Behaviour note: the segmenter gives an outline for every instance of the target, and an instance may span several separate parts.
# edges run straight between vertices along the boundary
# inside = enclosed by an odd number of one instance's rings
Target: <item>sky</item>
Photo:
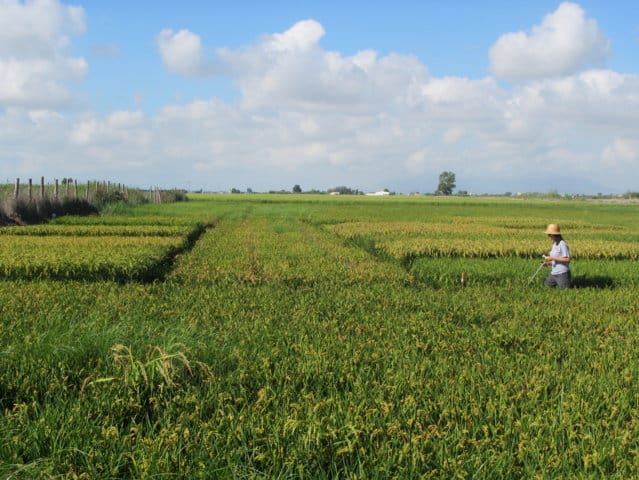
[[[381,1],[362,0],[176,1],[91,0],[72,4],[60,0],[0,0],[0,182],[45,178],[112,181],[142,188],[154,187],[212,191],[250,190],[327,190],[341,185],[371,193],[384,189],[400,193],[432,193],[437,189],[440,172],[455,172],[457,189],[474,194],[544,192],[568,194],[620,194],[639,191],[639,3],[635,0],[586,0],[579,2],[513,0]]]

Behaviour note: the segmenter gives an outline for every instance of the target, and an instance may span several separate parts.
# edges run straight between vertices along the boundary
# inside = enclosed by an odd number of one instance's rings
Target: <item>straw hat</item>
[[[549,235],[561,235],[560,228],[558,224],[548,224],[545,233]]]

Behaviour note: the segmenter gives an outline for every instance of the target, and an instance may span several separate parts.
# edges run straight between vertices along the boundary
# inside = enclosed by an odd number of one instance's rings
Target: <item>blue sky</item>
[[[218,190],[288,190],[298,183],[305,191],[345,185],[365,191],[433,192],[441,171],[455,171],[458,188],[474,193],[557,191],[564,193],[622,193],[639,189],[639,1],[458,1],[442,2],[397,0],[390,2],[336,1],[204,2],[89,1],[75,4],[55,0],[0,0],[0,179],[49,178],[108,179],[133,185]]]

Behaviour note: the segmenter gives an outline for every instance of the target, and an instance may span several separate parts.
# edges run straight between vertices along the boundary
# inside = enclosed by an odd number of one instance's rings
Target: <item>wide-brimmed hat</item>
[[[549,235],[561,235],[560,228],[558,224],[548,224],[545,233]]]

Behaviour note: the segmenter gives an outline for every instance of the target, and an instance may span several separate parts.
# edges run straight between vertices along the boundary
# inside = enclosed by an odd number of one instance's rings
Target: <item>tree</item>
[[[328,193],[333,192],[338,193],[342,195],[351,195],[356,194],[359,192],[358,191],[346,186],[339,186],[328,190],[330,192]]]
[[[456,186],[455,181],[455,175],[453,172],[445,171],[440,174],[439,178],[439,182],[437,190],[435,193],[439,195],[452,195],[453,190]]]
[[[292,190],[293,193],[302,193],[302,189],[299,184],[295,184]]]

